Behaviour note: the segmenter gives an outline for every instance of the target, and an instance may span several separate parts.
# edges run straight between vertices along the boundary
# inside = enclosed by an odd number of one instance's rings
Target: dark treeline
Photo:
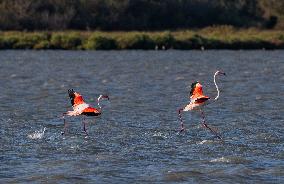
[[[87,30],[153,30],[174,29],[197,28],[215,25],[231,25],[237,27],[259,27],[272,28],[277,22],[277,16],[267,15],[267,12],[261,4],[264,0],[0,0],[0,30],[64,30],[68,29]]]

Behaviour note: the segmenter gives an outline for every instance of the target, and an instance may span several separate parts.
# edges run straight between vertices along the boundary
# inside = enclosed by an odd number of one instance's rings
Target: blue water
[[[284,51],[95,51],[0,51],[0,183],[169,183],[284,183],[284,63]],[[198,80],[202,83],[205,95],[215,98],[216,93],[212,75],[218,69],[226,72],[227,76],[218,78],[217,82],[221,91],[220,99],[204,108],[208,125],[217,129],[224,141],[218,140],[207,130],[201,126],[200,114],[196,112],[183,112],[186,129],[184,133],[178,135],[179,125],[177,109],[187,104],[191,83]],[[103,112],[101,117],[90,117],[86,119],[89,136],[86,136],[82,130],[82,117],[68,118],[68,132],[64,137],[60,133],[63,129],[62,113],[72,109],[67,91],[70,87],[81,93],[87,102],[96,106],[96,98],[101,94],[108,94],[111,102],[102,102]]]

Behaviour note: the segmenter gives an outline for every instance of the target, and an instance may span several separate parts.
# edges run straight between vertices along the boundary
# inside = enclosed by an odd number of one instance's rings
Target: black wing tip
[[[74,98],[74,93],[75,93],[73,89],[68,89],[68,93],[70,98]]]
[[[198,81],[194,81],[191,86],[192,86],[192,87],[198,83],[200,82]]]
[[[196,81],[191,84],[191,88],[190,95],[192,95],[196,84],[200,82],[198,81]]]
[[[68,93],[74,93],[74,90],[72,89],[68,89]]]
[[[75,93],[73,89],[68,89],[69,99],[70,97],[72,106],[74,105],[74,100],[75,96],[74,92]]]

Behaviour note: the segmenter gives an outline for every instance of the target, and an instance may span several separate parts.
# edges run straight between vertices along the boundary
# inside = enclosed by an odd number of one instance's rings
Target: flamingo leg
[[[65,114],[67,113],[63,113],[63,117],[64,127],[64,131],[60,133],[63,135],[65,135],[67,128],[67,123],[65,119]]]
[[[181,112],[183,111],[183,108],[180,108],[178,111],[180,123],[181,123],[181,128],[179,132],[181,133],[182,132],[185,130],[184,124],[182,118]]]
[[[202,125],[211,131],[217,138],[222,139],[215,130],[214,130],[208,126],[205,120],[205,115],[202,109],[200,109],[202,118]]]
[[[88,137],[87,129],[86,131],[86,126],[85,117],[84,117],[82,122],[83,126],[83,130]]]

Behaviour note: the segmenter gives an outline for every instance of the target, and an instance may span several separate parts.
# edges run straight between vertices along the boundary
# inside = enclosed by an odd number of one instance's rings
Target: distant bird
[[[198,110],[201,112],[202,120],[202,125],[208,129],[220,139],[221,139],[217,132],[208,126],[205,121],[205,116],[203,111],[202,108],[204,105],[208,104],[210,98],[209,97],[204,95],[203,93],[202,86],[200,82],[196,81],[197,82],[192,83],[191,87],[190,96],[190,103],[184,107],[179,109],[178,110],[179,118],[181,123],[181,127],[180,132],[184,131],[184,124],[182,119],[181,112],[184,111]],[[219,75],[225,75],[225,73],[218,71],[216,71],[214,75],[214,83],[216,87],[217,92],[217,96],[214,99],[215,102],[219,97],[219,93],[220,95],[219,89],[216,83],[216,76]]]
[[[62,135],[65,134],[67,126],[67,124],[65,120],[65,115],[70,116],[76,116],[80,115],[89,116],[97,116],[101,115],[102,111],[101,111],[102,109],[99,103],[101,99],[105,99],[109,100],[109,97],[106,95],[100,95],[97,100],[98,106],[100,108],[95,108],[86,103],[81,95],[73,90],[74,89],[69,89],[68,92],[69,96],[71,100],[72,108],[73,106],[73,111],[68,111],[65,113],[63,113],[64,125],[64,132],[62,132]],[[83,128],[84,132],[88,135],[88,134],[86,130],[85,119],[83,119]]]

